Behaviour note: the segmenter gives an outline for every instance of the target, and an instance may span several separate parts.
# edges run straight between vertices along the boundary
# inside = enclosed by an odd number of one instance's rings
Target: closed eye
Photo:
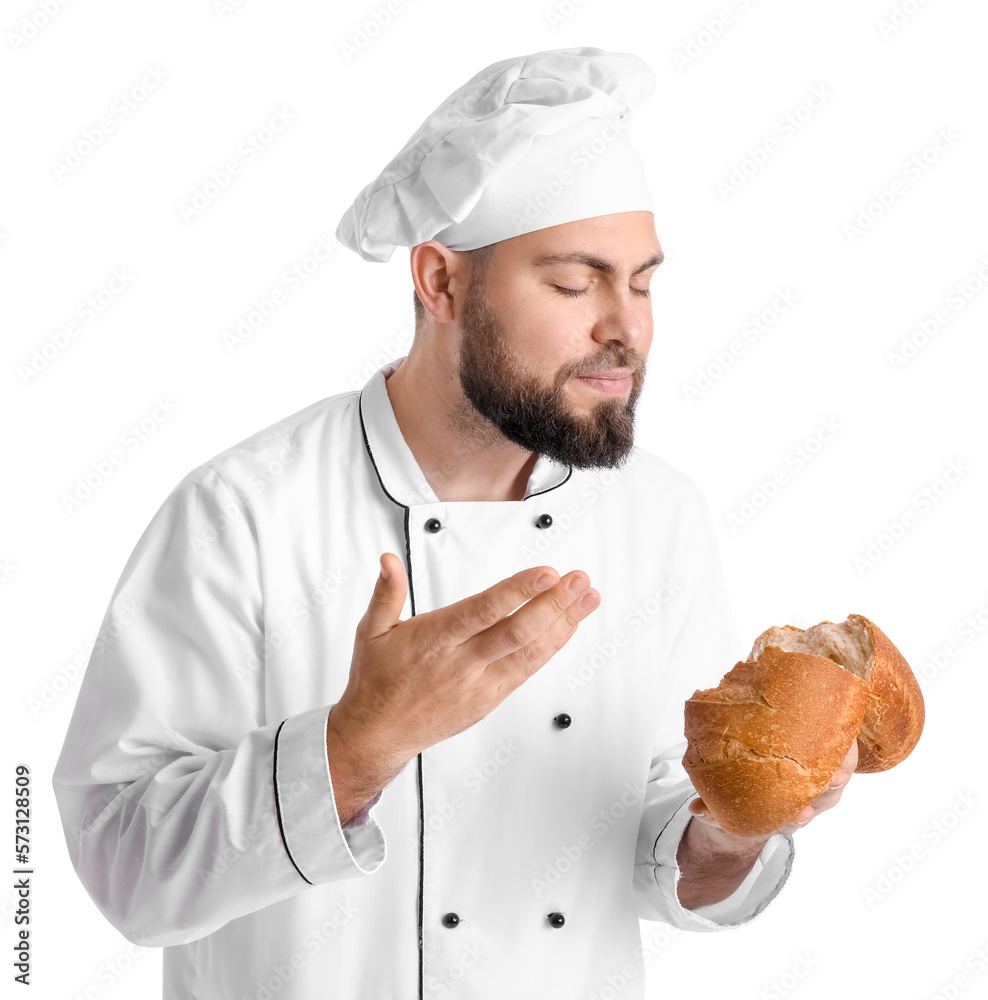
[[[573,289],[562,286],[553,286],[562,293],[571,297],[578,297],[587,294],[590,288],[584,289]],[[650,289],[631,289],[638,295],[646,297],[650,296]]]

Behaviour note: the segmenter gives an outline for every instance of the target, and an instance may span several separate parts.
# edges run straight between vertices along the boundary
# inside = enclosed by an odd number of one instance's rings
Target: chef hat
[[[376,178],[364,187],[340,220],[335,236],[366,260],[386,262],[396,248],[435,239],[455,250],[467,250],[561,223],[621,212],[652,209],[644,167],[626,132],[630,115],[653,93],[656,77],[646,61],[633,54],[582,47],[557,49],[509,58],[490,64],[457,89],[430,114]]]

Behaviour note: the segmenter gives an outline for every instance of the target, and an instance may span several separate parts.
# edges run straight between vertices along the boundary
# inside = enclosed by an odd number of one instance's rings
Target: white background
[[[357,32],[385,2],[355,8],[308,2],[54,3],[5,3],[0,44],[2,404],[4,447],[0,568],[6,679],[4,775],[24,761],[35,773],[34,997],[158,997],[161,951],[128,945],[92,905],[69,863],[49,782],[89,652],[119,573],[150,517],[185,472],[253,432],[323,397],[360,387],[378,367],[408,351],[413,325],[406,249],[381,266],[339,248],[325,263],[306,259],[357,195],[449,91],[495,59],[578,44],[639,53],[656,69],[659,87],[633,123],[632,138],[649,167],[658,234],[668,259],[652,281],[656,328],[637,441],[695,478],[712,505],[741,636],[749,640],[771,624],[809,625],[859,612],[878,622],[923,677],[928,719],[919,749],[893,772],[854,776],[839,806],[796,835],[797,857],[788,887],[753,924],[736,931],[662,936],[663,925],[644,923],[649,997],[937,998],[948,982],[965,998],[988,995],[988,973],[971,957],[988,943],[983,913],[988,787],[983,764],[988,606],[986,579],[985,329],[988,289],[985,7],[978,0],[671,3],[591,0],[570,5],[403,0],[368,45]],[[285,300],[232,351],[223,337],[277,288]],[[279,113],[291,122],[252,158],[237,150]],[[796,300],[753,340],[746,324],[786,291]],[[0,890],[3,955],[12,947],[11,891]],[[241,171],[222,189],[209,187],[210,173],[236,157]],[[181,210],[203,188],[215,194],[189,219]],[[96,486],[69,509],[79,477]],[[94,147],[86,139],[103,118],[112,125]],[[294,288],[282,276],[297,265],[307,277]],[[105,300],[86,322],[86,299]],[[116,448],[124,461],[98,470]],[[146,421],[138,447],[129,429]]]

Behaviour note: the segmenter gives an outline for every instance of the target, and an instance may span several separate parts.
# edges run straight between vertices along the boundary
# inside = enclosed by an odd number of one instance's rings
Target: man
[[[124,600],[143,609],[136,622],[93,654],[53,780],[74,866],[99,908],[129,940],[164,947],[165,998],[284,998],[559,997],[598,995],[619,980],[629,999],[643,990],[639,917],[703,932],[739,926],[760,913],[789,877],[793,830],[836,801],[856,762],[849,755],[830,790],[785,828],[756,841],[731,837],[712,820],[681,769],[683,702],[696,687],[714,684],[740,655],[708,508],[691,480],[632,444],[633,418],[653,334],[648,282],[662,258],[641,166],[619,123],[650,94],[654,81],[641,59],[594,49],[566,49],[500,61],[480,72],[435,111],[341,221],[339,238],[367,259],[386,260],[396,245],[408,245],[419,318],[411,351],[377,371],[362,389],[321,400],[193,469],[173,490],[142,535],[110,601],[108,622]],[[592,154],[583,172],[565,181],[559,170],[582,148]]]

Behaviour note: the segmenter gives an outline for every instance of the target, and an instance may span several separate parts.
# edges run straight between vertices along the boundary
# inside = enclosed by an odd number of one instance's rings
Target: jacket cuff
[[[377,803],[380,799],[383,790],[379,792],[352,817],[343,825],[343,830],[346,831],[352,827],[365,823],[368,819],[370,811]]]
[[[276,806],[280,831],[286,852],[301,877],[312,885],[374,873],[386,860],[386,840],[380,825],[366,814],[377,800],[365,806],[366,822],[358,823],[355,816],[344,830],[341,825],[335,801],[326,749],[326,729],[330,706],[324,706],[300,713],[281,722],[275,737],[272,768]]]
[[[751,921],[766,908],[788,879],[795,854],[792,835],[774,834],[768,839],[745,880],[731,895],[720,901],[693,909],[684,908],[678,898],[677,886],[682,874],[677,859],[679,845],[691,818],[688,805],[699,794],[693,794],[683,802],[657,838],[653,853],[656,862],[655,879],[678,918],[677,926],[694,930],[716,930],[741,926]]]

